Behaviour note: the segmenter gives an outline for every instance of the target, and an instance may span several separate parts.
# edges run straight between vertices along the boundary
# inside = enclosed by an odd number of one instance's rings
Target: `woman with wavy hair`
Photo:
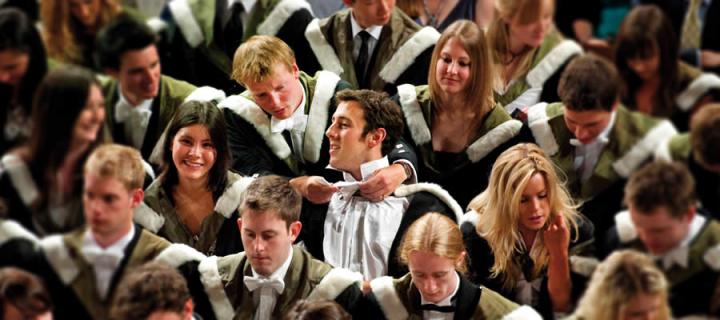
[[[516,302],[533,306],[546,318],[552,318],[554,313],[568,313],[574,297],[579,295],[583,286],[578,282],[582,276],[570,271],[570,257],[590,253],[594,241],[592,224],[576,211],[576,205],[558,177],[552,163],[537,145],[527,143],[516,145],[502,153],[493,167],[488,188],[469,203],[471,211],[465,214],[465,221],[461,226],[468,251],[472,279],[475,283],[484,284]]]
[[[570,319],[585,320],[626,320],[635,319],[668,320],[672,318],[667,297],[668,283],[664,275],[649,256],[633,250],[620,250],[613,253],[600,263],[593,274],[586,291],[581,299],[575,312]]]

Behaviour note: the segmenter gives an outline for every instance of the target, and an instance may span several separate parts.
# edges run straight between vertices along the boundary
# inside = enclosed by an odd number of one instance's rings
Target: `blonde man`
[[[232,168],[246,175],[272,173],[293,178],[290,183],[312,204],[325,204],[338,189],[329,183],[342,179],[339,173],[328,170],[330,143],[324,134],[331,122],[331,116],[336,108],[335,93],[342,89],[349,88],[349,84],[331,72],[321,71],[312,76],[304,73],[298,69],[293,51],[280,39],[268,36],[254,36],[242,44],[234,55],[233,78],[249,90],[240,95],[230,96],[221,103],[228,126],[228,140],[233,161]],[[401,144],[390,152],[389,158],[392,165],[378,172],[370,179],[361,185],[360,191],[368,200],[377,201],[390,194],[405,181],[413,181],[415,155]],[[319,235],[315,228],[322,228],[322,219],[304,221],[307,234]],[[325,209],[308,204],[304,206],[303,212]],[[304,234],[300,237],[305,241],[321,241],[321,238],[308,239]],[[303,217],[316,217],[319,215],[303,214]]]

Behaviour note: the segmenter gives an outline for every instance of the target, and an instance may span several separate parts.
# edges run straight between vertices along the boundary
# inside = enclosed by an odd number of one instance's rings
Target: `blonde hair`
[[[295,56],[293,51],[287,44],[277,37],[271,36],[257,35],[251,37],[240,45],[234,54],[232,75],[230,76],[237,82],[246,86],[248,81],[257,82],[261,82],[274,73],[275,65],[279,63],[286,67],[288,70],[292,70],[295,63]]]
[[[401,263],[407,265],[409,261],[410,252],[419,251],[429,252],[456,262],[456,270],[462,273],[466,273],[467,268],[462,257],[465,251],[462,234],[456,222],[444,215],[434,212],[430,212],[425,214],[413,223],[411,225],[406,232],[399,249],[399,259]]]
[[[648,256],[633,250],[622,250],[614,252],[603,261],[594,272],[586,291],[580,300],[575,314],[579,319],[594,320],[609,320],[620,319],[623,310],[631,300],[639,294],[660,295],[662,303],[660,314],[657,320],[666,320],[671,318],[671,313],[667,303],[667,296],[668,284],[663,274]]]
[[[504,65],[502,58],[505,54],[509,53],[510,33],[510,27],[508,22],[517,19],[518,23],[525,25],[535,22],[542,19],[542,5],[544,1],[550,1],[552,6],[550,9],[554,13],[555,0],[495,0],[494,5],[494,17],[488,28],[488,38],[492,51],[493,62],[497,65],[498,70],[503,70],[502,65]],[[520,62],[515,75],[522,75],[526,73],[531,66],[533,58],[539,48],[531,48],[519,56]],[[502,77],[502,72],[497,72],[495,77]]]
[[[568,226],[572,227],[577,237],[577,220],[579,216],[576,205],[558,176],[552,163],[537,145],[529,143],[522,143],[509,148],[500,155],[493,166],[488,187],[470,202],[469,207],[478,213],[477,233],[487,241],[493,252],[494,264],[490,270],[492,277],[500,277],[504,289],[513,288],[521,273],[521,268],[513,258],[515,254],[530,250],[529,254],[534,263],[533,278],[539,276],[548,264],[549,255],[542,236],[548,224],[560,213]],[[544,177],[550,214],[545,225],[537,234],[532,248],[526,248],[518,226],[519,216],[519,204],[524,190],[532,176],[539,173]]]
[[[459,20],[447,27],[439,39],[433,51],[428,78],[429,91],[435,108],[444,108],[446,99],[436,79],[437,64],[444,46],[451,38],[460,42],[470,58],[470,78],[464,93],[464,99],[471,108],[480,105],[476,118],[480,119],[494,107],[493,86],[493,67],[490,56],[490,49],[484,33],[474,22],[467,20]]]
[[[70,7],[70,0],[41,0],[40,5],[41,21],[43,26],[42,33],[48,56],[61,62],[66,63],[81,64],[84,57],[80,47],[76,40],[76,34],[83,30],[75,30],[72,25],[73,19],[72,13]],[[100,0],[100,11],[98,19],[98,28],[105,25],[122,11],[122,7],[114,0]]]
[[[112,178],[117,180],[123,184],[128,190],[132,190],[142,188],[145,176],[145,172],[142,158],[138,150],[130,147],[116,144],[106,144],[98,147],[91,153],[85,164],[84,169],[85,174],[92,173],[104,178]]]

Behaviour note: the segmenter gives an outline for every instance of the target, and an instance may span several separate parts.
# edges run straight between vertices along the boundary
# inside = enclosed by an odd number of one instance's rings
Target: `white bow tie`
[[[137,107],[132,107],[124,103],[121,103],[116,106],[115,111],[115,120],[119,123],[123,123],[135,125],[144,128],[148,125],[152,112],[148,109]]]
[[[268,287],[273,289],[277,294],[281,294],[284,290],[284,283],[282,279],[274,279],[258,278],[249,276],[245,276],[243,279],[244,283],[250,292],[251,292],[259,288],[263,288]]]
[[[664,270],[669,270],[673,265],[677,265],[683,268],[687,268],[688,264],[688,247],[684,246],[682,247],[676,248],[659,258],[662,262],[662,266]]]
[[[122,255],[115,252],[102,251],[98,248],[82,248],[82,254],[90,264],[94,266],[99,267],[110,269],[115,269],[120,263],[123,257]]]
[[[279,133],[286,130],[291,131],[305,131],[307,120],[307,115],[303,114],[301,115],[294,115],[289,118],[282,120],[278,120],[275,118],[271,118],[271,129],[273,133]]]

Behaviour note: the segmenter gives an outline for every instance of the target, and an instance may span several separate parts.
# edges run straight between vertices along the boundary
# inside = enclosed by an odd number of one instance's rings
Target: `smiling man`
[[[619,102],[618,75],[612,64],[600,57],[587,53],[573,60],[562,74],[558,89],[562,103],[541,103],[530,108],[528,115],[528,124],[538,145],[547,153],[567,180],[568,187],[575,199],[584,201],[581,211],[594,223],[596,241],[602,241],[607,230],[612,226],[614,213],[620,210],[623,194],[623,187],[630,174],[652,158],[654,150],[677,131],[669,121],[654,118],[630,111]]]

